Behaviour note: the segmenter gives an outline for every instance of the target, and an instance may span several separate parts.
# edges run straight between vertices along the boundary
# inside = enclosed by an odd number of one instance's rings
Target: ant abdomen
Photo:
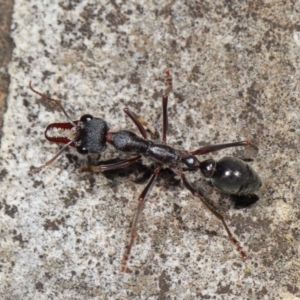
[[[261,186],[261,180],[257,174],[248,164],[241,160],[233,157],[225,157],[217,161],[211,159],[201,162],[201,166],[200,168],[203,174],[206,178],[210,178],[213,185],[215,187],[222,192],[227,194],[234,195],[244,195],[251,194],[258,190]]]

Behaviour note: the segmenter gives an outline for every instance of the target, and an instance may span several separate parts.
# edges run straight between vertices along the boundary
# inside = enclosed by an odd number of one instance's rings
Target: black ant
[[[217,161],[210,159],[199,161],[196,155],[202,155],[221,150],[226,148],[251,146],[256,148],[251,142],[247,141],[205,146],[193,151],[179,150],[167,145],[168,115],[167,110],[168,96],[172,89],[172,78],[170,72],[166,69],[167,86],[162,97],[163,123],[162,138],[160,143],[148,139],[146,128],[151,131],[153,135],[155,130],[145,121],[127,108],[123,110],[136,125],[142,137],[128,130],[123,130],[115,132],[109,131],[109,127],[103,119],[94,117],[88,114],[82,116],[79,121],[72,121],[59,101],[38,92],[29,84],[31,90],[45,99],[55,102],[62,110],[70,122],[64,123],[53,123],[47,126],[45,136],[47,140],[65,145],[54,157],[41,166],[32,170],[31,174],[52,163],[68,146],[75,147],[80,154],[97,153],[104,152],[108,144],[120,151],[137,155],[114,163],[96,166],[92,165],[87,168],[82,169],[83,171],[102,172],[126,167],[141,159],[142,155],[153,161],[156,167],[146,186],[138,198],[137,210],[132,221],[130,238],[123,257],[121,267],[121,272],[125,272],[132,246],[137,235],[137,227],[145,202],[146,197],[151,190],[163,166],[168,166],[176,175],[180,176],[184,186],[195,196],[199,198],[204,204],[222,223],[229,238],[235,245],[242,258],[246,259],[246,254],[238,242],[233,236],[222,215],[216,211],[202,192],[193,187],[183,171],[200,170],[203,176],[211,181],[212,185],[220,191],[227,194],[235,196],[237,199],[245,197],[249,200],[252,194],[260,188],[261,180],[255,171],[241,159],[230,157],[225,157]],[[49,136],[47,132],[51,129],[73,130],[73,138],[65,136]]]

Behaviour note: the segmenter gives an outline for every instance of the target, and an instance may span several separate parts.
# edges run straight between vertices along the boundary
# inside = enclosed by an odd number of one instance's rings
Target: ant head
[[[108,125],[103,119],[99,118],[95,118],[91,115],[88,114],[81,116],[79,125],[77,127],[75,142],[77,151],[82,154],[95,153],[99,153],[103,152],[107,148],[106,141],[106,136],[109,129]]]
[[[33,88],[30,81],[29,87],[32,91],[42,97],[42,98],[52,102],[59,106],[62,111],[69,121],[65,123],[53,123],[48,125],[45,132],[45,138],[49,141],[64,144],[68,146],[76,147],[77,151],[82,154],[94,153],[98,153],[103,152],[106,148],[106,135],[109,129],[107,123],[103,119],[97,118],[93,118],[93,116],[88,114],[82,116],[79,121],[72,121],[59,100],[54,99],[39,92]],[[51,135],[48,133],[51,131],[57,131]]]
[[[81,154],[95,153],[99,153],[103,152],[106,148],[106,135],[109,129],[108,125],[103,119],[99,118],[95,118],[91,115],[87,114],[81,117],[79,121],[76,121],[64,123],[53,123],[48,125],[45,132],[45,136],[48,141],[64,144],[68,145],[72,147],[76,147],[77,152]],[[50,136],[49,131],[53,131]]]
[[[51,159],[39,167],[33,169],[30,173],[31,174],[38,172],[43,168],[50,164],[59,157],[64,150],[69,146],[76,147],[77,151],[82,154],[95,153],[103,152],[106,148],[106,135],[109,129],[107,123],[103,120],[99,118],[94,118],[90,115],[83,115],[79,121],[72,121],[60,101],[39,92],[33,88],[30,81],[29,87],[32,91],[40,96],[44,99],[55,103],[62,111],[67,118],[69,122],[61,123],[53,123],[48,125],[45,131],[45,138],[49,141],[66,145]]]

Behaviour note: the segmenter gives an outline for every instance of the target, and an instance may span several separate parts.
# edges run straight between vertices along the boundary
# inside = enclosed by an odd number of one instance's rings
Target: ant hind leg
[[[125,253],[124,253],[121,265],[121,271],[123,274],[126,270],[127,263],[130,256],[131,250],[137,235],[137,225],[141,215],[143,209],[145,204],[146,196],[148,195],[152,188],[155,182],[160,171],[160,167],[157,167],[152,175],[144,189],[140,195],[138,199],[138,205],[137,210],[133,217],[133,219],[131,225],[131,231],[128,245],[126,247]]]
[[[253,144],[249,141],[241,141],[239,142],[227,143],[214,145],[210,145],[204,146],[198,149],[188,152],[192,155],[202,155],[217,151],[222,150],[227,148],[240,147],[245,147],[249,146],[255,149],[256,150],[258,150],[258,148]]]
[[[208,209],[212,213],[222,222],[223,226],[226,231],[228,236],[231,241],[236,247],[237,251],[241,254],[242,259],[246,259],[247,255],[245,251],[244,251],[242,247],[236,239],[235,239],[228,226],[224,219],[223,215],[222,215],[215,210],[209,202],[205,199],[204,195],[202,195],[201,191],[196,190],[191,184],[185,175],[182,171],[178,169],[172,168],[173,171],[180,176],[185,187],[195,196],[199,198],[202,202]]]
[[[129,166],[137,161],[141,159],[141,155],[139,155],[129,159],[125,159],[114,163],[108,164],[104,164],[106,163],[97,166],[95,165],[91,165],[85,168],[81,168],[80,172],[101,172],[118,169],[124,168]]]

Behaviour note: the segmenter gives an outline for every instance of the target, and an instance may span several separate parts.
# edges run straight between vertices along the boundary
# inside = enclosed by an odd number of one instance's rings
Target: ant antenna
[[[29,85],[29,87],[32,91],[40,96],[44,99],[51,101],[52,101],[59,106],[61,110],[62,110],[64,114],[72,125],[76,127],[78,125],[74,124],[74,123],[69,116],[62,105],[60,100],[54,99],[47,96],[46,95],[39,92],[32,87],[31,82],[30,80]]]

